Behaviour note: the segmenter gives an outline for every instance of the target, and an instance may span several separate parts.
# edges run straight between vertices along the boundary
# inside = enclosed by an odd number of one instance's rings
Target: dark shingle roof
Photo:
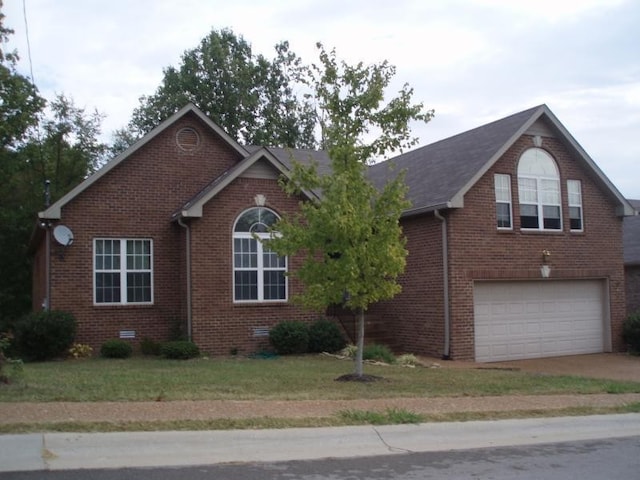
[[[390,162],[400,169],[406,169],[406,183],[409,188],[408,198],[413,204],[412,210],[425,209],[432,207],[445,206],[468,185],[488,163],[513,137],[542,106],[538,106],[406,153],[371,167],[370,177],[376,186],[382,186],[388,177]]]
[[[625,217],[623,223],[623,234],[624,256],[624,261],[625,265],[629,265],[640,266],[640,216],[633,216],[629,217]],[[640,211],[640,200],[628,200],[635,209]]]

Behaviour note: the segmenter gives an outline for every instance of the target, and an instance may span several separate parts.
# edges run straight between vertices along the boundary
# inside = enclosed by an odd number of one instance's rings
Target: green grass
[[[385,366],[367,365],[364,373],[384,377],[383,381],[370,383],[350,382],[336,382],[335,378],[352,371],[352,363],[321,356],[303,356],[269,359],[224,358],[175,361],[156,358],[136,357],[124,360],[96,359],[25,364],[17,381],[9,385],[0,385],[0,402],[98,401],[215,400],[225,399],[244,400],[260,399],[283,400],[348,399],[369,398],[553,394],[640,393],[640,382],[624,382],[565,376],[546,376],[510,370],[404,368],[400,366]]]
[[[102,432],[174,431],[266,429],[325,427],[411,423],[457,422],[481,420],[498,420],[520,418],[547,418],[561,416],[579,416],[621,413],[640,413],[640,402],[616,407],[573,407],[554,410],[531,410],[499,412],[459,412],[421,415],[403,410],[397,410],[385,413],[355,410],[341,412],[336,415],[327,417],[281,418],[263,417],[236,419],[189,420],[169,421],[95,422],[20,423],[8,424],[0,424],[0,434],[38,433],[47,432],[83,432],[87,433]]]

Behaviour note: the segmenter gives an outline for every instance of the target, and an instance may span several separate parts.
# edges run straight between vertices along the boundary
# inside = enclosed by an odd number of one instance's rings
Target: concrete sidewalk
[[[93,434],[56,433],[12,435],[0,435],[0,471],[26,471],[200,465],[236,462],[265,462],[382,455],[547,443],[633,436],[640,436],[640,414],[629,414],[446,423],[435,423],[415,425],[369,426],[326,428],[302,428],[274,430],[257,430],[178,432],[97,433]]]

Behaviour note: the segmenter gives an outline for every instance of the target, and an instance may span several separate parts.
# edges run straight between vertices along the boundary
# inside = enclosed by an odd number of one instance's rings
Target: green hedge
[[[20,354],[24,359],[41,361],[56,358],[64,355],[73,342],[76,333],[77,323],[73,315],[67,312],[51,310],[47,311],[34,312],[25,316],[15,324],[15,344]]]
[[[104,342],[101,347],[100,352],[101,356],[107,358],[117,358],[121,359],[128,358],[132,355],[133,349],[131,345],[127,342],[123,340],[119,339],[111,339]]]

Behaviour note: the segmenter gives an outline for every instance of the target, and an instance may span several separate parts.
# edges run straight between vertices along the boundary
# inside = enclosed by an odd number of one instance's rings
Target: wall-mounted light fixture
[[[551,266],[549,265],[551,253],[549,250],[545,249],[542,252],[542,264],[540,268],[541,276],[544,278],[549,278],[551,270]]]

